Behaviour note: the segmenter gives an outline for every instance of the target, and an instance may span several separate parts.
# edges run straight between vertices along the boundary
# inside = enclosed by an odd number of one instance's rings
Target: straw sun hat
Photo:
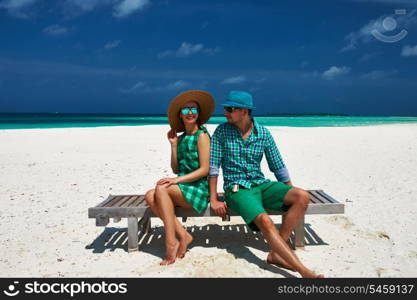
[[[171,128],[178,132],[182,132],[185,130],[184,125],[179,115],[181,108],[189,101],[193,101],[198,103],[200,109],[199,116],[200,124],[203,124],[207,122],[214,110],[215,104],[213,97],[207,92],[199,90],[191,90],[182,93],[176,96],[171,102],[168,108],[168,117]]]

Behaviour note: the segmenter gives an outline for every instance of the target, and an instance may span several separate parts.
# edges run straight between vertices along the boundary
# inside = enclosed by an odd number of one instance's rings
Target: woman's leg
[[[166,265],[174,263],[176,258],[183,256],[189,243],[191,243],[192,239],[191,235],[180,225],[175,215],[175,206],[180,206],[190,208],[192,207],[184,198],[181,191],[177,185],[172,185],[168,187],[167,185],[157,185],[155,192],[155,197],[159,215],[164,223],[164,227],[165,233],[167,254],[166,255],[166,259],[161,262],[162,265]],[[180,241],[179,242],[175,236],[176,227],[182,227],[176,229],[179,230]],[[175,226],[177,222],[179,226]]]
[[[180,242],[180,246],[178,250],[177,257],[183,258],[187,250],[188,245],[192,242],[193,239],[190,233],[187,232],[178,220],[179,219],[175,218],[175,231],[178,238]],[[153,189],[148,191],[145,195],[145,199],[153,213],[157,216],[160,217],[159,209],[156,201],[155,200],[155,189]],[[175,203],[175,206],[192,207],[190,206],[183,206],[189,203],[183,203],[175,199],[182,197],[182,192],[178,189],[174,188],[169,190],[172,196],[171,199],[174,199]]]
[[[182,258],[184,257],[187,250],[188,246],[193,240],[192,235],[188,232],[184,228],[176,217],[175,221],[177,225],[176,228],[177,236],[179,237],[180,245],[178,250],[177,257]],[[174,206],[177,206],[187,208],[193,208],[190,204],[184,197],[178,185],[171,185],[168,189],[169,194],[174,203]]]
[[[147,191],[145,195],[145,200],[153,213],[157,216],[159,217],[159,212],[156,204],[155,197],[155,189],[150,189],[152,190]]]

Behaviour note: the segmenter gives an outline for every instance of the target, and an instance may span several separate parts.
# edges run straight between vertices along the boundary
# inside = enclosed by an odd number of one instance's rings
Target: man
[[[308,193],[301,189],[293,187],[287,170],[271,134],[266,128],[260,125],[251,117],[251,113],[254,108],[251,94],[241,91],[231,91],[224,105],[224,113],[228,122],[220,125],[216,129],[211,141],[209,181],[210,189],[210,205],[217,215],[225,217],[227,206],[240,215],[252,230],[256,231],[260,230],[272,249],[267,258],[267,262],[298,272],[304,277],[321,277],[305,267],[298,259],[287,243],[291,233],[303,216],[308,205],[309,197]],[[266,212],[264,208],[286,211],[285,219],[279,231],[270,217]],[[272,182],[264,177],[260,165],[264,152],[270,169],[275,175],[279,182]],[[220,167],[222,167],[224,179],[225,203],[217,200],[217,179]]]

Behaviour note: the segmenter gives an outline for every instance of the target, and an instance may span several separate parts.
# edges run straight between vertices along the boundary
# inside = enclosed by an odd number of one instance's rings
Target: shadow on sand
[[[189,248],[198,247],[216,247],[224,250],[238,258],[244,259],[251,263],[258,265],[259,267],[281,275],[285,277],[295,277],[285,270],[269,264],[252,253],[249,248],[254,248],[265,252],[265,257],[270,248],[263,238],[262,233],[251,231],[245,224],[233,225],[226,225],[211,224],[202,226],[186,226],[186,230],[192,234],[194,239]],[[117,249],[122,249],[127,252],[127,232],[126,228],[105,227],[104,231],[85,249],[92,249],[94,253],[104,253],[106,250],[113,251]],[[164,230],[162,226],[152,228],[150,233],[145,235],[139,230],[139,251],[149,253],[162,259],[165,257]],[[328,245],[317,234],[312,228],[310,224],[305,224],[305,242],[306,246],[311,246]],[[291,243],[294,237],[292,235]]]

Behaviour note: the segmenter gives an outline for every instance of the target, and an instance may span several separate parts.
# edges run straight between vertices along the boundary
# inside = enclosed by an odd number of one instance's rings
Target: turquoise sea
[[[92,127],[109,126],[138,126],[168,124],[167,117],[162,115],[155,116],[135,115],[97,114],[12,114],[8,114],[0,113],[0,129],[19,129],[44,128]],[[310,127],[329,127],[352,126],[361,126],[391,124],[412,123],[417,123],[417,117],[391,117],[345,116],[315,115],[301,116],[255,116],[256,120],[262,125],[271,126]],[[219,124],[226,121],[224,116],[213,116],[208,123],[211,124]]]

